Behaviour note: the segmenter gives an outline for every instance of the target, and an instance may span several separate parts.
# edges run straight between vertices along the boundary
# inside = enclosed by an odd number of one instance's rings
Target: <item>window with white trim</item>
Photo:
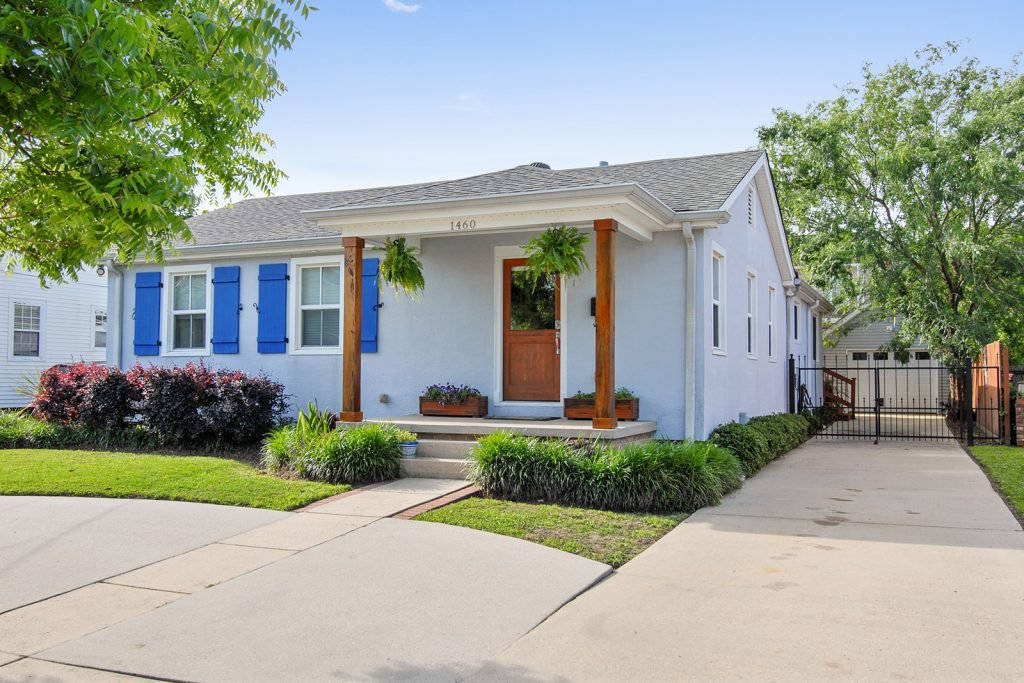
[[[755,358],[757,350],[756,330],[757,324],[756,318],[757,308],[756,294],[757,290],[757,275],[752,271],[748,271],[747,276],[747,290],[746,335],[747,353],[748,357]]]
[[[91,330],[92,340],[92,345],[94,349],[101,349],[106,348],[107,322],[107,313],[105,309],[95,308],[92,314],[92,326]]]
[[[725,254],[715,250],[712,255],[712,283],[711,292],[712,318],[711,322],[712,328],[712,346],[714,350],[724,351],[726,346],[725,329]]]
[[[799,337],[799,303],[794,303],[792,311],[793,339],[798,341]]]
[[[171,332],[172,350],[188,350],[205,349],[207,345],[208,295],[207,272],[171,273]]]
[[[327,348],[340,346],[341,307],[341,269],[339,265],[312,265],[299,267],[299,348]]]
[[[775,320],[776,296],[776,288],[769,284],[768,291],[768,330],[767,334],[768,354],[769,358],[775,358],[776,353],[775,348]]]
[[[41,321],[42,317],[41,306],[18,302],[14,302],[12,311],[13,321],[12,329],[13,333],[12,355],[20,357],[41,357]]]

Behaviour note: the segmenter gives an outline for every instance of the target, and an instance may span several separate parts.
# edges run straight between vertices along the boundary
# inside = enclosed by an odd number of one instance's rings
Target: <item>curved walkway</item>
[[[0,615],[0,681],[26,679],[29,675],[52,680],[129,681],[131,675],[194,681],[377,679],[453,680],[475,670],[611,570],[605,565],[527,542],[456,527],[386,518],[391,515],[467,485],[464,481],[407,479],[347,494],[290,514],[181,503],[63,499],[0,498],[0,506],[22,506],[24,517],[40,519],[54,506],[103,508],[82,527],[55,534],[73,554],[43,592],[66,591],[24,606],[34,583],[26,579],[9,590],[21,606]],[[39,535],[24,546],[25,561],[45,576],[48,560],[62,553],[49,547],[50,529],[40,522],[11,524],[13,535]],[[168,534],[148,520],[162,517],[168,527],[182,527]],[[141,550],[131,551],[132,542],[152,535]],[[138,512],[144,518],[140,528],[132,528],[131,517]],[[102,557],[110,550],[120,559],[112,563]],[[105,539],[90,548],[88,538]]]
[[[1006,681],[1024,677],[1020,654],[1024,649],[1024,532],[975,463],[956,444],[883,443],[812,441],[770,465],[719,506],[699,511],[600,585],[576,599],[502,654],[477,680],[668,681],[802,681],[835,680]]]

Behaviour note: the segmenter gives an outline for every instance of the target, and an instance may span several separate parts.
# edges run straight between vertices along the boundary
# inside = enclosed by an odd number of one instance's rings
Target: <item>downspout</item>
[[[684,438],[694,440],[695,436],[696,368],[696,293],[697,287],[696,248],[691,221],[682,222],[682,230],[685,242],[686,254],[685,333],[684,422]]]
[[[816,334],[817,330],[814,322],[821,304],[821,299],[815,299],[814,304],[809,307],[808,319],[812,328],[807,334],[808,342],[813,344],[824,343],[820,333]],[[815,366],[817,366],[817,361],[823,361],[823,353],[818,355],[816,346],[810,350],[811,356],[816,357]]]
[[[106,361],[107,365],[117,368],[122,368],[122,333],[124,302],[124,270],[111,259],[105,262],[105,266],[108,272],[108,327]],[[113,330],[109,329],[113,320]],[[113,307],[109,306],[112,299]]]

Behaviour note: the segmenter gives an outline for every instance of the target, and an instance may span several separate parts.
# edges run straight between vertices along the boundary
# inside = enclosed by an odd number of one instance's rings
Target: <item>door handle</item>
[[[556,355],[560,355],[560,331],[555,331],[555,347]]]

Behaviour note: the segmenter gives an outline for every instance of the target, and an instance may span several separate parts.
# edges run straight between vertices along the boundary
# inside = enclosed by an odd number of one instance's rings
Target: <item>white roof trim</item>
[[[470,232],[494,232],[531,227],[542,227],[555,223],[578,224],[606,218],[617,220],[622,232],[642,241],[653,240],[653,232],[676,228],[678,215],[636,182],[575,188],[499,194],[461,198],[448,198],[400,203],[307,210],[301,213],[325,227],[339,228],[342,236],[374,237],[393,234],[410,235],[435,235],[462,232],[453,229],[452,222],[472,220],[474,227]]]

